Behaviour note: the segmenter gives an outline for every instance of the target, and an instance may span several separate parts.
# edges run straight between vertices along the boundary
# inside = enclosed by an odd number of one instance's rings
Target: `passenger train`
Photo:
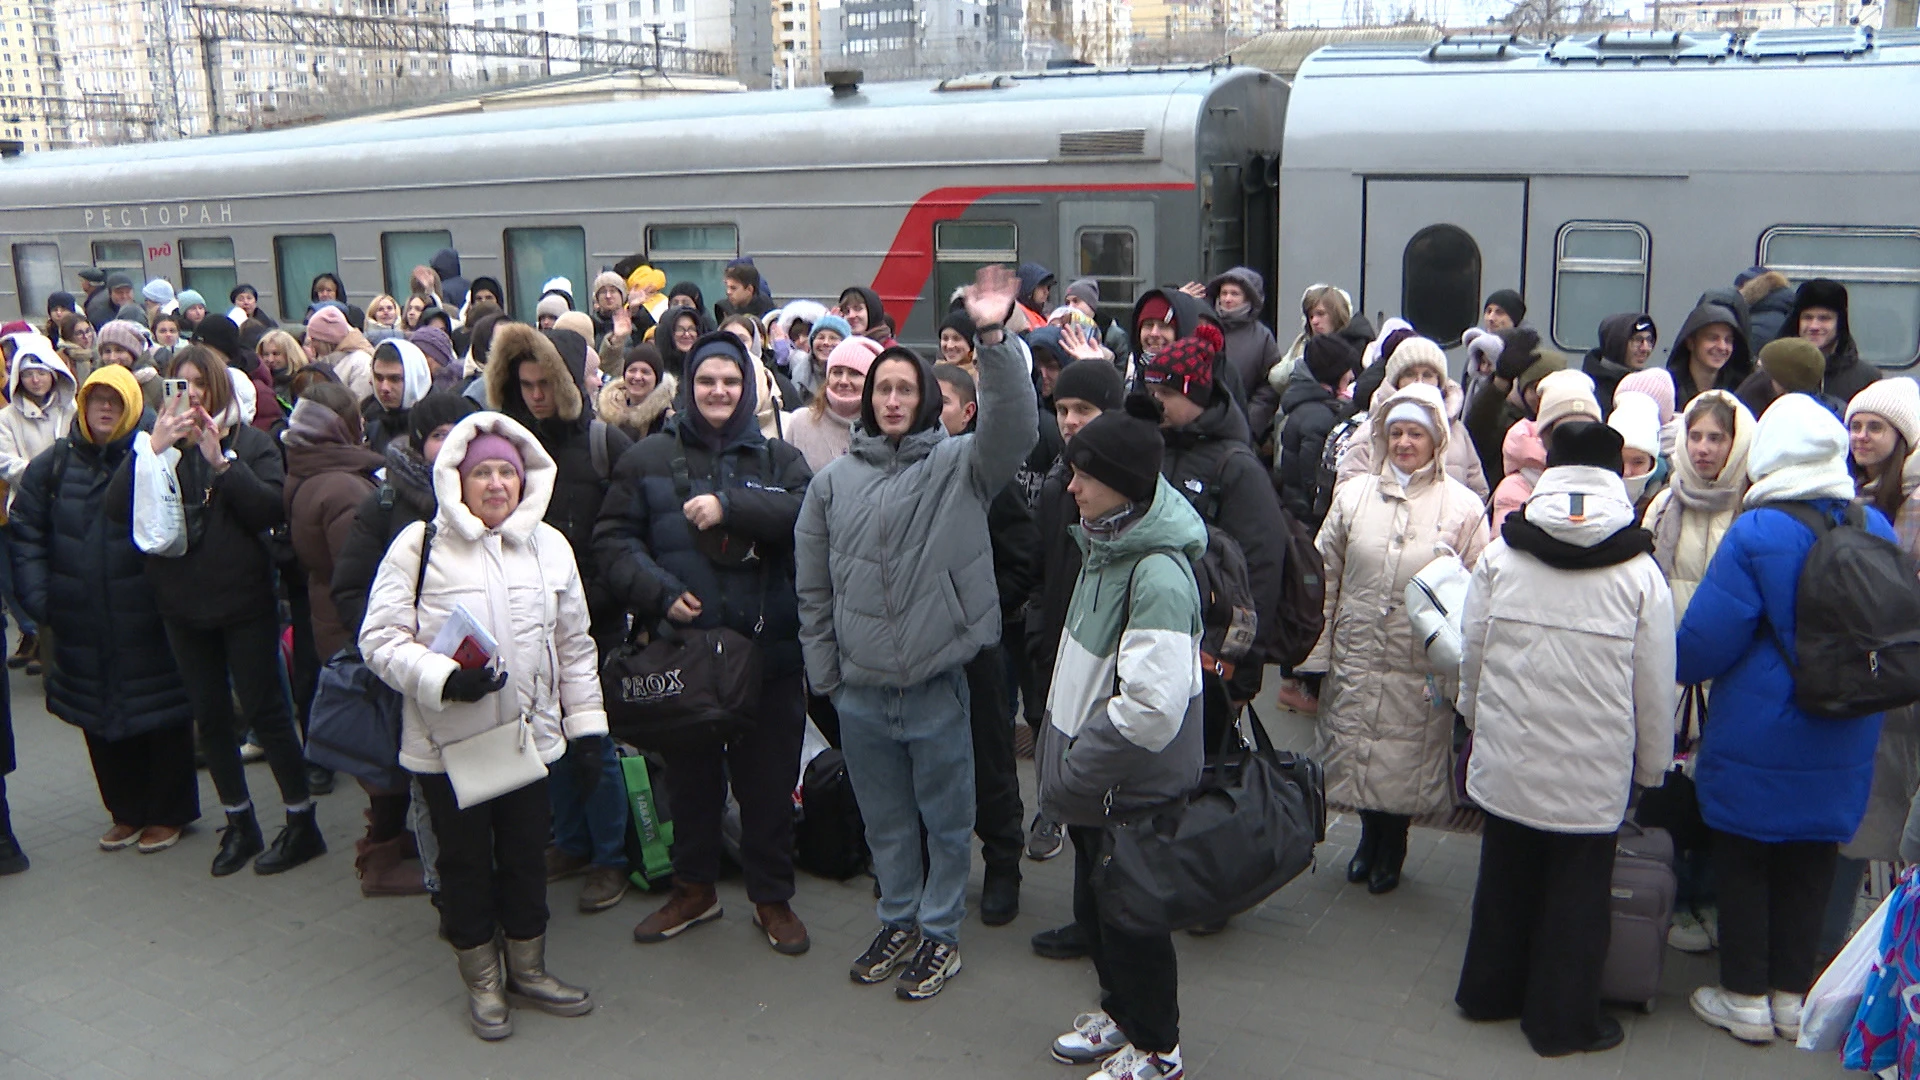
[[[1354,44],[1317,51],[1292,80],[1225,62],[1194,67],[1056,71],[377,121],[33,155],[0,163],[0,228],[10,249],[0,276],[0,309],[39,320],[47,297],[89,264],[196,288],[218,309],[235,282],[251,282],[277,317],[302,318],[315,274],[336,271],[354,299],[404,290],[409,271],[443,245],[459,249],[465,274],[503,280],[512,312],[528,318],[548,278],[569,277],[583,306],[592,275],[635,252],[717,299],[726,262],[751,254],[778,298],[834,299],[847,285],[871,285],[909,342],[932,342],[949,292],[987,262],[1041,261],[1066,279],[1096,277],[1109,313],[1122,317],[1140,290],[1249,265],[1268,280],[1267,317],[1287,340],[1298,327],[1296,298],[1313,282],[1341,284],[1374,319],[1403,312],[1425,334],[1453,345],[1493,289],[1518,288],[1543,335],[1565,350],[1589,348],[1602,315],[1647,308],[1671,333],[1698,294],[1754,264],[1847,282],[1862,353],[1889,369],[1920,360],[1920,111],[1920,32],[1837,29],[1713,35],[1610,33],[1534,43],[1506,37],[1452,37],[1435,44]]]

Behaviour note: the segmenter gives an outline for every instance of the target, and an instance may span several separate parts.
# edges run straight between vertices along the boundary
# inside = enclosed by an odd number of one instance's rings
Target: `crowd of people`
[[[1456,1001],[1472,1021],[1516,1020],[1542,1056],[1608,1049],[1624,1036],[1600,1001],[1616,835],[1630,819],[1669,828],[1680,850],[1673,948],[1721,953],[1721,981],[1691,996],[1700,1018],[1750,1042],[1795,1035],[1802,995],[1845,938],[1867,864],[1920,851],[1907,815],[1920,775],[1911,708],[1838,721],[1808,715],[1794,696],[1795,588],[1817,532],[1782,504],[1863,526],[1920,558],[1920,387],[1859,357],[1843,285],[1756,269],[1702,295],[1661,364],[1647,313],[1609,315],[1584,359],[1546,347],[1515,291],[1495,291],[1463,339],[1464,368],[1402,318],[1373,327],[1336,285],[1308,288],[1290,346],[1270,330],[1264,279],[1249,268],[1141,292],[1118,320],[1090,277],[1065,284],[1039,264],[988,268],[954,294],[926,353],[899,343],[884,298],[863,286],[781,305],[750,258],[727,266],[723,300],[632,258],[588,282],[548,281],[527,323],[506,314],[498,280],[464,276],[448,250],[409,275],[409,294],[352,303],[338,275],[315,277],[304,322],[280,328],[243,283],[220,312],[193,290],[83,270],[83,293],[51,296],[44,326],[0,326],[7,375],[0,427],[7,605],[20,634],[9,668],[44,680],[49,711],[83,731],[109,822],[101,849],[164,852],[202,815],[195,763],[207,769],[225,818],[211,874],[287,872],[326,853],[315,804],[338,780],[302,753],[323,665],[354,658],[402,699],[394,781],[358,780],[368,802],[353,865],[366,896],[431,896],[466,988],[476,1036],[509,1036],[512,1002],[574,1017],[594,1000],[545,969],[549,884],[579,876],[581,911],[609,910],[629,893],[627,774],[602,699],[601,659],[670,627],[733,631],[757,649],[757,716],[743,734],[662,748],[673,831],[671,888],[632,936],[653,945],[719,919],[723,856],[740,863],[755,930],[785,956],[811,947],[795,898],[795,794],[810,728],[843,754],[872,859],[878,928],[849,975],[921,1001],[959,974],[973,836],[983,844],[982,923],[1003,926],[1019,913],[1021,863],[1075,850],[1073,922],[1033,936],[1038,955],[1093,960],[1102,998],[1050,1050],[1100,1077],[1164,1080],[1182,1076],[1175,938],[1121,930],[1093,885],[1105,825],[1196,790],[1210,752],[1266,739],[1248,708],[1277,664],[1279,703],[1315,718],[1328,801],[1361,821],[1346,878],[1381,896],[1401,886],[1414,821],[1472,804],[1486,819],[1470,939]],[[1454,659],[1441,661],[1410,613],[1409,584],[1447,559],[1471,576]],[[143,545],[142,476],[172,477],[185,545]],[[1248,625],[1223,627],[1195,577],[1208,558],[1244,569]],[[463,764],[502,731],[538,766],[506,781]],[[286,822],[267,842],[243,763],[268,762]],[[1024,718],[1036,760],[1038,807],[1022,807],[1014,725]],[[491,643],[482,664],[465,662],[435,639],[473,623]],[[0,874],[26,870],[0,786]],[[1240,638],[1237,664],[1210,652],[1216,629]]]

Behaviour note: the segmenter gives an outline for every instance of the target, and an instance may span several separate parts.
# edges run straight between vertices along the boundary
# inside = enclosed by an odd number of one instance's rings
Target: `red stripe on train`
[[[1193,183],[1116,183],[1110,184],[1021,185],[997,187],[956,187],[936,189],[923,196],[908,210],[871,286],[903,332],[934,269],[933,229],[936,222],[958,218],[982,197],[993,194],[1038,193],[1093,193],[1176,191],[1193,190]]]

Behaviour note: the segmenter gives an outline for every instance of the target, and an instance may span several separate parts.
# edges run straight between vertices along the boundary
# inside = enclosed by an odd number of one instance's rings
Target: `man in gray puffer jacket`
[[[850,971],[859,983],[880,983],[904,965],[895,993],[909,1001],[931,997],[960,969],[957,941],[969,865],[974,799],[968,691],[963,666],[1001,634],[1000,609],[987,526],[987,507],[1037,440],[1036,401],[1017,342],[1003,329],[1018,290],[1013,273],[989,266],[966,291],[966,310],[978,328],[979,414],[975,433],[950,437],[940,423],[942,397],[930,365],[905,347],[882,351],[868,372],[849,452],[817,473],[809,488],[796,528],[796,583],[807,672],[813,692],[830,695],[839,714],[843,747],[881,889],[879,934]],[[927,865],[921,860],[920,823],[926,827]]]

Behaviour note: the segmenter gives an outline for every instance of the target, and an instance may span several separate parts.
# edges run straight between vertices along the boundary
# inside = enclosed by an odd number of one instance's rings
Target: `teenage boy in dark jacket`
[[[1285,419],[1281,433],[1276,475],[1284,508],[1297,519],[1317,530],[1321,516],[1314,513],[1319,474],[1325,442],[1334,427],[1353,412],[1353,384],[1359,373],[1359,358],[1350,344],[1336,335],[1322,334],[1309,339],[1304,348],[1303,361],[1313,380],[1290,380],[1283,404]]]

